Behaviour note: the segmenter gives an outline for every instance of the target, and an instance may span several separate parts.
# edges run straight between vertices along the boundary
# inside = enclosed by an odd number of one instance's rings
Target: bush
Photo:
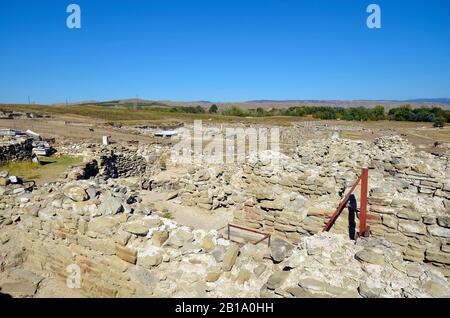
[[[446,121],[444,117],[437,117],[434,122],[433,127],[442,128],[444,127]]]
[[[397,121],[409,121],[411,117],[412,113],[412,109],[410,105],[405,105],[400,107],[391,109],[390,110],[388,114],[390,118],[391,119]]]
[[[222,114],[226,116],[238,116],[243,117],[248,115],[248,113],[237,106],[233,106],[225,108],[222,110]]]

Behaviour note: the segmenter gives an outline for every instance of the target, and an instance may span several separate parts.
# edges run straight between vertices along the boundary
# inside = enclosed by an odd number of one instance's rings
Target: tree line
[[[317,106],[295,106],[287,108],[274,108],[267,110],[262,108],[248,109],[243,109],[236,105],[220,108],[214,104],[207,108],[200,106],[178,106],[170,108],[170,112],[202,114],[217,114],[227,116],[252,117],[279,116],[293,116],[300,117],[311,116],[316,119],[331,120],[366,121],[392,120],[397,121],[428,122],[434,122],[436,126],[442,126],[446,123],[450,123],[450,110],[446,110],[438,107],[426,107],[414,108],[409,105],[405,105],[395,108],[390,109],[386,112],[384,106],[379,105],[373,108],[359,107],[343,108],[345,107]]]

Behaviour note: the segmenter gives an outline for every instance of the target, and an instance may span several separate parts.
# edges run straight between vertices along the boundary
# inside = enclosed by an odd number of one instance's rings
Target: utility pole
[[[30,105],[31,104],[30,97],[29,95],[28,97],[28,104]]]

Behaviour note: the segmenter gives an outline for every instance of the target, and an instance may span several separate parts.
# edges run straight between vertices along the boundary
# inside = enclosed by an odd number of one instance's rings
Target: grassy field
[[[117,124],[130,125],[154,124],[180,121],[187,122],[191,122],[197,119],[207,122],[222,123],[229,123],[238,122],[249,125],[258,123],[272,125],[283,125],[304,120],[312,120],[312,118],[304,118],[285,116],[251,117],[226,116],[218,114],[204,114],[178,113],[165,111],[160,107],[146,107],[135,109],[127,107],[110,107],[90,105],[76,106],[59,106],[37,105],[0,105],[0,111],[8,111],[31,112],[38,114],[55,115],[73,115]]]
[[[33,180],[37,182],[48,182],[54,180],[60,176],[68,167],[82,162],[82,158],[78,157],[64,156],[56,156],[52,157],[40,157],[41,164],[37,164],[30,161],[16,162],[11,162],[2,166],[0,164],[0,171],[8,171],[9,175],[13,175],[21,177],[25,181]]]
[[[176,125],[180,123],[190,124],[195,120],[202,120],[204,125],[211,124],[238,124],[250,127],[254,125],[275,126],[289,126],[293,123],[308,121],[319,121],[324,124],[357,127],[373,129],[374,133],[367,131],[344,131],[341,137],[355,139],[371,140],[386,133],[385,129],[392,129],[398,134],[402,135],[415,145],[423,150],[435,152],[435,142],[450,142],[450,127],[448,123],[443,129],[433,128],[433,123],[425,122],[373,121],[318,120],[311,117],[279,116],[251,117],[226,116],[218,114],[199,114],[170,112],[161,107],[141,107],[136,109],[124,106],[112,107],[86,104],[78,106],[19,105],[0,105],[0,111],[12,111],[31,112],[42,114],[52,115],[55,119],[27,120],[0,120],[2,126],[17,129],[24,129],[21,127],[27,127],[53,137],[58,136],[70,137],[74,136],[78,139],[99,141],[102,135],[108,134],[117,140],[141,139],[141,141],[152,142],[150,137],[135,135],[129,132],[115,130],[104,124],[119,124],[125,126],[154,125]],[[89,124],[96,128],[94,133],[88,131],[87,127],[77,126],[76,124]]]

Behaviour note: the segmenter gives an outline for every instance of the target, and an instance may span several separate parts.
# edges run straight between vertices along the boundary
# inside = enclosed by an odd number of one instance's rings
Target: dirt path
[[[134,134],[125,130],[120,131],[116,129],[103,126],[102,122],[70,117],[61,117],[57,119],[26,119],[8,120],[0,119],[0,127],[15,129],[25,131],[28,129],[40,134],[46,138],[52,138],[70,140],[74,142],[82,142],[102,143],[102,136],[107,135],[111,136],[112,142],[127,142],[133,140],[148,144],[151,144],[162,141],[151,136]]]
[[[167,196],[167,193],[147,192],[140,193],[144,204],[154,205],[158,211],[165,211],[175,221],[180,224],[191,227],[195,229],[214,230],[221,228],[231,222],[233,218],[233,209],[220,208],[216,210],[212,211],[205,210],[195,206],[187,206],[179,204],[177,200],[166,200]]]

